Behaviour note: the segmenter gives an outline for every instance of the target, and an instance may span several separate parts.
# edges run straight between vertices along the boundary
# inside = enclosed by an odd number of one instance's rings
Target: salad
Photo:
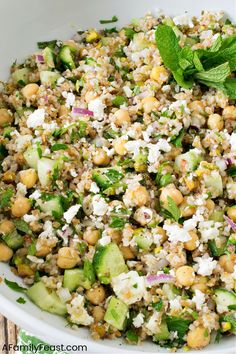
[[[54,40],[38,43],[38,50],[23,62],[13,64],[8,82],[1,82],[0,99],[0,261],[9,263],[13,272],[24,280],[24,288],[5,278],[7,286],[26,295],[17,302],[32,301],[41,309],[64,317],[72,327],[88,326],[94,339],[123,337],[128,342],[135,345],[148,339],[161,346],[170,348],[201,349],[211,342],[236,333],[236,135],[236,26],[222,13],[203,11],[199,18],[191,18],[185,14],[173,18],[161,13],[133,20],[129,25],[118,29],[118,17],[102,20],[103,30],[90,29],[76,33],[72,39],[66,41]]]

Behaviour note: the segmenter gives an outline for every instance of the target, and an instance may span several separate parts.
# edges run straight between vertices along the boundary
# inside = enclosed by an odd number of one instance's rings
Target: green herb
[[[181,129],[180,133],[176,136],[174,137],[170,140],[174,146],[178,147],[182,147],[182,142],[184,135],[184,129]]]
[[[119,48],[114,52],[114,56],[116,57],[120,57],[121,58],[126,56],[124,50],[123,51],[124,46],[119,46]]]
[[[77,134],[79,138],[84,138],[82,137],[86,136],[87,123],[83,121],[79,121],[76,125],[78,129],[77,130]]]
[[[168,330],[172,332],[177,332],[179,340],[183,340],[183,338],[187,332],[189,328],[189,324],[192,322],[189,320],[187,320],[180,317],[168,316],[167,315],[166,319]]]
[[[231,324],[233,332],[236,332],[236,317],[235,319],[234,315],[228,314],[230,315],[226,315],[220,318],[220,322],[229,322]]]
[[[110,20],[101,20],[99,21],[101,25],[102,24],[106,24],[113,23],[118,21],[118,17],[117,16],[113,16]]]
[[[110,169],[99,170],[99,169],[93,171],[92,178],[102,190],[104,190],[110,187],[114,184],[118,182],[124,177],[123,173],[122,173],[115,169],[110,168]]]
[[[115,77],[114,76],[110,76],[108,79],[109,82],[111,82],[115,81]]]
[[[125,35],[128,39],[132,40],[134,36],[137,32],[136,32],[131,28],[126,28],[124,29],[125,31]]]
[[[82,257],[85,253],[87,249],[87,243],[82,241],[83,242],[81,242],[77,244],[77,248],[81,256],[82,254]]]
[[[68,146],[67,144],[60,143],[56,143],[58,144],[54,144],[51,148],[52,151],[65,150],[69,147]]]
[[[36,241],[33,241],[28,248],[27,253],[28,251],[28,255],[34,256],[36,253]]]
[[[25,81],[21,79],[22,80],[18,80],[17,83],[20,87],[24,87],[26,84],[26,82]]]
[[[12,197],[13,197],[14,193],[13,189],[11,188],[6,189],[8,190],[4,190],[0,192],[0,209],[4,208],[9,207],[10,202]]]
[[[29,235],[32,235],[32,231],[29,226],[24,220],[20,219],[16,219],[15,221],[14,219],[14,223],[17,230]]]
[[[236,165],[233,165],[229,167],[226,172],[227,172],[228,176],[235,177],[236,175]]]
[[[8,246],[14,250],[18,249],[19,248],[23,246],[24,240],[22,236],[18,234],[17,230],[16,229],[11,232],[7,234],[2,236],[2,237],[4,241]]]
[[[85,60],[85,64],[90,65],[94,64],[95,63],[97,62],[92,58],[90,57],[86,57]]]
[[[175,202],[172,198],[168,196],[167,199],[168,204],[166,208],[165,208],[171,215],[175,221],[178,221],[181,215],[180,209],[178,207]]]
[[[162,310],[163,306],[163,302],[161,299],[160,301],[156,303],[152,303],[152,307],[158,312],[160,312]]]
[[[208,246],[210,250],[212,256],[215,257],[219,257],[225,253],[225,246],[221,247],[220,248],[216,246],[216,244],[215,240],[209,240],[208,242]]]
[[[209,333],[207,329],[205,329],[204,333],[204,337],[208,337],[209,335]]]
[[[48,47],[52,49],[54,49],[57,43],[57,40],[52,40],[50,41],[38,42],[37,44],[39,49],[46,49],[44,48]]]
[[[34,275],[34,280],[35,282],[39,282],[40,280],[40,275],[39,271],[36,271]]]
[[[114,106],[119,107],[124,104],[128,102],[127,101],[126,97],[120,96],[116,96],[116,98],[112,100],[113,105],[116,105]]]
[[[230,310],[234,310],[235,312],[236,308],[236,305],[229,305],[228,308]]]
[[[26,300],[24,298],[20,297],[15,301],[20,304],[25,304],[26,302]]]
[[[165,175],[160,174],[162,173],[157,173],[156,176],[155,181],[159,188],[160,187],[164,187],[172,182],[173,178],[171,174],[170,173],[166,173]]]
[[[222,335],[220,331],[221,330],[217,330],[217,333],[215,339],[215,343],[219,343],[222,338]]]
[[[118,28],[114,27],[109,29],[107,28],[104,29],[104,34],[107,34],[118,33],[117,29]]]
[[[84,267],[83,267],[85,278],[88,279],[91,283],[92,285],[96,280],[95,274],[94,270],[93,265],[88,259],[85,259],[84,262]]]
[[[41,146],[39,142],[37,142],[37,150],[40,160],[42,157],[42,151]]]
[[[136,332],[132,329],[131,329],[127,331],[126,334],[126,338],[131,342],[137,343],[139,339],[139,338]]]
[[[12,290],[16,291],[17,292],[25,292],[27,289],[20,286],[15,282],[10,281],[5,278],[4,281],[7,286]]]
[[[3,144],[0,144],[0,160],[2,160],[8,155],[8,151]]]
[[[123,219],[125,218],[114,217],[116,216],[112,217],[112,220],[109,226],[109,227],[119,229],[123,229],[127,221],[128,220]]]

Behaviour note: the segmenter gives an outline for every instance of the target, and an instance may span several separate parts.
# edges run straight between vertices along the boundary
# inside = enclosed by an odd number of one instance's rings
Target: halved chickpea
[[[21,217],[28,213],[31,207],[31,205],[29,199],[21,196],[16,198],[11,208],[12,215],[16,217]]]
[[[93,308],[92,315],[93,313],[93,317],[95,321],[95,322],[99,322],[103,320],[105,314],[105,310],[100,306],[96,306]]]
[[[125,260],[129,260],[135,258],[135,254],[133,252],[130,248],[131,247],[123,246],[121,244],[120,249],[121,251]]]
[[[196,232],[191,230],[190,232],[189,230],[189,234],[191,238],[192,239],[184,243],[184,248],[189,251],[193,251],[194,250],[198,247],[199,241],[199,240],[198,236]]]
[[[219,131],[223,129],[224,125],[223,117],[218,114],[211,114],[208,119],[207,124],[210,129],[217,130]]]
[[[160,197],[160,201],[164,206],[168,205],[168,197],[172,198],[176,204],[176,205],[180,205],[183,201],[183,196],[181,192],[176,188],[174,184],[169,184],[169,185],[163,188],[162,189]]]
[[[153,111],[157,110],[160,105],[159,101],[154,97],[152,96],[147,96],[149,97],[145,97],[142,101],[142,105],[145,113],[151,113],[151,111]]]
[[[236,205],[231,207],[227,210],[227,214],[229,218],[231,218],[235,223],[236,221]]]
[[[219,259],[219,263],[222,268],[227,272],[229,273],[233,273],[234,271],[234,267],[236,264],[236,254],[224,254],[226,255],[222,255]]]
[[[207,199],[206,202],[206,207],[210,212],[214,211],[215,205],[214,201],[210,199]]]
[[[186,200],[185,200],[181,203],[180,208],[182,218],[183,217],[190,217],[195,214],[196,210],[196,207],[189,205],[188,204]]]
[[[190,286],[194,283],[195,275],[193,268],[190,266],[180,266],[176,271],[176,279],[180,286],[184,286],[186,287]]]
[[[7,124],[9,124],[13,122],[13,116],[7,109],[3,108],[1,108],[0,111],[0,125],[1,127]]]
[[[164,66],[155,66],[157,67],[153,67],[151,71],[150,78],[151,79],[156,81],[162,83],[168,80],[169,75],[167,70],[166,70]]]
[[[32,168],[26,170],[24,170],[20,172],[20,182],[24,184],[27,188],[32,188],[36,183],[38,179],[38,176],[36,170]]]
[[[79,260],[78,252],[74,249],[70,247],[63,247],[59,249],[58,253],[57,264],[59,268],[66,269],[74,268],[78,262]]]
[[[91,229],[93,228],[88,227],[85,231],[83,235],[83,239],[88,243],[91,245],[95,245],[100,237],[101,235],[101,234],[100,230],[96,229]]]
[[[204,293],[206,293],[208,289],[207,283],[208,285],[208,281],[207,277],[202,276],[198,275],[197,275],[194,280],[194,284],[191,287],[191,289],[192,291],[199,290]]]
[[[194,329],[190,330],[187,335],[187,343],[190,348],[196,349],[200,349],[207,346],[210,342],[210,335],[207,329],[199,326]]]
[[[103,286],[98,286],[94,288],[92,288],[86,291],[86,297],[92,304],[97,305],[101,304],[104,301],[105,297],[105,290]]]
[[[107,235],[111,237],[112,241],[118,244],[121,242],[122,234],[120,230],[114,229],[110,228],[112,229],[107,229]]]
[[[122,156],[126,155],[127,151],[126,147],[125,146],[126,142],[127,144],[127,140],[125,140],[125,139],[121,137],[122,138],[117,138],[119,139],[114,140],[113,145],[115,151],[118,155]]]
[[[15,226],[13,222],[9,220],[6,219],[4,220],[0,223],[0,233],[7,234],[11,232],[15,229]]]
[[[140,207],[145,205],[149,202],[150,198],[150,197],[149,193],[145,187],[140,185],[133,189],[127,189],[127,190],[124,196],[124,203],[127,205],[134,205]]]
[[[39,86],[35,83],[29,83],[31,84],[27,84],[22,90],[22,92],[23,96],[27,99],[29,99],[34,95],[36,95],[39,89]]]
[[[226,106],[223,110],[223,111],[222,115],[224,119],[235,120],[236,120],[236,107],[234,106]]]
[[[110,158],[107,154],[106,151],[101,148],[100,149],[99,148],[93,157],[93,163],[98,166],[107,166],[110,162]]]
[[[18,266],[17,264],[17,269],[18,275],[22,277],[26,277],[33,276],[34,274],[34,272],[28,264],[19,264]]]
[[[115,124],[119,127],[123,126],[124,124],[126,125],[130,125],[131,121],[131,119],[128,111],[124,109],[120,109],[116,111],[114,115],[115,121],[114,119]]]
[[[16,178],[16,174],[14,172],[10,171],[6,171],[3,176],[2,179],[5,183],[12,183],[14,182]]]
[[[166,231],[161,227],[159,226],[158,225],[155,229],[156,233],[161,236],[161,243],[164,243],[167,239]]]
[[[12,258],[13,254],[13,253],[12,249],[7,246],[6,244],[2,243],[0,243],[0,261],[3,262],[7,262]]]

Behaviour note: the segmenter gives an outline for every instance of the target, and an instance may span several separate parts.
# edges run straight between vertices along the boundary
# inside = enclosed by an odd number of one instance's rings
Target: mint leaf
[[[177,332],[178,336],[179,339],[183,339],[183,338],[188,330],[189,328],[189,324],[192,322],[189,320],[183,319],[183,318],[172,316],[168,316],[166,317],[166,321],[168,328],[168,330],[171,332]]]
[[[236,99],[236,78],[227,78],[225,81],[224,85],[226,92],[229,97],[229,98],[234,99]]]
[[[168,204],[168,205],[165,209],[171,214],[175,221],[178,221],[181,215],[181,213],[179,209],[176,204],[172,198],[168,196],[167,198]]]
[[[4,190],[0,192],[0,209],[3,208],[5,208],[9,206],[10,202],[11,199],[14,193],[12,188],[8,188],[7,190]]]
[[[69,147],[68,146],[67,144],[60,143],[56,143],[58,144],[54,144],[51,148],[52,151],[65,150]]]
[[[116,217],[112,217],[112,220],[109,226],[109,227],[119,229],[123,229],[127,221],[123,218]]]
[[[199,80],[200,82],[203,81],[204,81],[205,84],[208,81],[212,83],[214,82],[217,83],[223,83],[229,75],[230,74],[230,70],[229,63],[227,62],[222,64],[207,71],[199,72],[195,74],[195,78]]]
[[[19,292],[25,292],[27,289],[20,286],[15,282],[10,281],[5,278],[4,281],[7,286],[14,291]]]

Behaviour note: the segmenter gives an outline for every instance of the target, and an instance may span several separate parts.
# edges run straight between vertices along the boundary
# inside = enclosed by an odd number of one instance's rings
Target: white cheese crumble
[[[150,317],[148,321],[145,325],[145,326],[148,331],[150,335],[158,333],[159,329],[160,331],[160,327],[161,313],[159,312],[154,312],[152,316]]]
[[[75,95],[73,93],[64,91],[63,90],[62,95],[65,99],[66,97],[66,100],[65,107],[69,108],[74,105],[75,101]]]
[[[104,110],[106,107],[107,106],[103,103],[101,98],[97,98],[93,100],[91,100],[88,104],[88,109],[94,113],[94,118],[95,118],[100,121],[101,120],[103,120],[104,116]]]
[[[149,150],[148,157],[148,161],[151,163],[156,163],[160,155],[160,151],[169,152],[171,149],[171,147],[169,143],[164,139],[160,139],[156,144],[148,144],[147,146]]]
[[[205,299],[205,294],[200,291],[201,290],[196,289],[195,291],[195,295],[193,296],[192,301],[196,304],[196,308],[199,312],[201,310],[203,305],[204,305]]]
[[[57,291],[57,293],[62,302],[66,303],[66,302],[70,301],[72,297],[70,293],[69,289],[61,287],[61,289],[60,287]]]
[[[27,135],[23,135],[17,134],[17,136],[15,140],[16,147],[16,151],[18,151],[18,152],[24,149],[27,144],[32,140],[32,136],[28,134]]]
[[[41,264],[45,262],[44,261],[42,258],[38,258],[35,256],[29,255],[28,254],[26,258],[30,260],[32,262],[37,264]]]
[[[220,234],[220,230],[219,229],[222,225],[222,223],[220,222],[215,222],[210,220],[208,221],[201,221],[199,224],[199,230],[201,235],[201,239],[203,242],[207,242],[210,240],[216,239]]]
[[[165,223],[163,227],[164,230],[166,230],[168,238],[170,242],[175,244],[178,242],[186,242],[190,240],[191,238],[188,232],[188,231],[183,228],[181,228],[176,224],[171,224],[169,225]]]
[[[70,224],[73,219],[81,207],[81,205],[79,204],[77,204],[72,206],[65,212],[64,212],[63,216],[68,224]]]
[[[120,299],[125,303],[129,305],[141,300],[144,296],[146,292],[145,282],[144,277],[140,276],[139,276],[138,272],[134,271],[131,271],[127,273],[122,273],[112,279],[112,286],[113,290],[119,299]]]
[[[232,151],[236,151],[236,133],[232,133],[230,137],[230,141],[231,149]]]
[[[80,324],[86,326],[88,326],[93,323],[94,319],[90,316],[89,315],[84,307],[84,298],[83,296],[78,294],[67,306],[67,310],[70,316],[71,322],[75,323],[76,324]]]
[[[197,262],[197,266],[195,266],[193,267],[197,268],[197,273],[204,276],[210,276],[215,268],[217,264],[217,261],[213,260],[214,259],[207,254],[202,257],[198,257],[194,258],[194,261]]]
[[[177,311],[182,309],[181,302],[180,304],[181,296],[175,296],[177,297],[171,300],[169,300],[170,309],[173,311]]]
[[[98,216],[102,216],[105,215],[108,209],[108,205],[105,200],[104,198],[97,194],[93,196],[92,201],[93,214]]]
[[[28,128],[35,128],[40,126],[44,123],[45,115],[45,109],[41,108],[34,111],[34,112],[30,114],[28,118],[26,123]]]
[[[96,182],[92,182],[90,188],[90,190],[89,191],[96,194],[99,193],[100,189],[97,185]]]
[[[176,16],[173,18],[173,22],[176,24],[174,25],[187,26],[189,27],[192,28],[194,27],[193,21],[192,23],[191,17],[187,14],[186,13],[178,16]]]
[[[135,317],[133,319],[133,324],[135,328],[138,328],[142,326],[144,322],[144,315],[141,313],[140,313]]]
[[[54,231],[52,224],[52,222],[48,220],[44,223],[43,229],[45,230],[38,236],[41,238],[48,238],[53,237],[55,232]]]
[[[37,200],[38,199],[41,197],[41,192],[39,190],[35,190],[29,197],[31,199]]]
[[[236,281],[236,265],[234,265],[234,272],[232,273],[233,279],[235,279]]]
[[[28,214],[26,214],[23,216],[23,220],[28,223],[35,221],[39,220],[38,219],[36,216]]]
[[[105,236],[101,236],[103,237],[99,240],[99,244],[102,246],[105,246],[109,244],[111,241],[111,237],[106,235]]]
[[[23,183],[19,182],[17,185],[17,191],[16,195],[19,196],[25,196],[27,193],[27,189],[25,185]]]

